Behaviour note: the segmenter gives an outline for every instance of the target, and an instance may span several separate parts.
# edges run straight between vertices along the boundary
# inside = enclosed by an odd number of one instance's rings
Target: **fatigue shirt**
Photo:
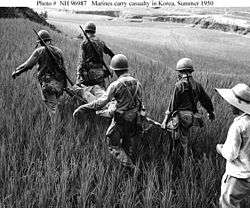
[[[223,157],[227,160],[226,167],[226,174],[233,176],[237,178],[250,178],[250,115],[244,113],[244,114],[241,115],[235,118],[229,129],[227,137],[225,142],[221,150],[221,153]]]
[[[99,56],[94,52],[90,44],[86,38],[80,45],[79,58],[79,63],[77,69],[77,82],[80,83],[82,79],[82,73],[88,69],[86,68],[93,69],[98,69],[93,73],[96,73],[96,77],[98,78],[103,75],[103,70],[102,72],[103,64],[102,66],[103,53],[107,54],[111,57],[113,57],[114,53],[107,47],[105,43],[95,36],[90,36],[89,38],[97,51],[99,55]],[[92,75],[94,80],[95,79],[95,75]]]
[[[29,58],[29,59],[24,62],[23,64],[18,67],[16,71],[26,71],[33,68],[37,63],[38,65],[38,79],[42,78],[45,74],[50,75],[54,74],[54,71],[57,67],[53,62],[50,54],[49,54],[44,46],[41,46],[35,50]],[[64,62],[62,54],[62,51],[58,48],[54,46],[50,45],[48,47],[53,54],[54,56],[57,60],[58,64],[62,66],[62,69],[65,69]]]
[[[117,80],[110,84],[104,96],[88,104],[83,105],[82,107],[85,108],[89,109],[98,110],[102,108],[109,102],[114,98],[117,102],[116,106],[116,110],[121,112],[122,111],[127,111],[133,109],[138,108],[138,111],[142,106],[142,89],[141,85],[137,79],[133,78],[130,74],[126,73],[126,74],[121,75]],[[131,97],[131,93],[135,98],[135,102],[134,102]],[[136,95],[134,95],[136,91],[137,85],[138,82],[138,89]],[[127,87],[123,86],[125,84]],[[128,91],[129,89],[130,93]]]
[[[175,85],[175,87],[168,111],[165,113],[172,112],[179,110],[183,110],[194,111],[194,113],[198,112],[197,107],[198,100],[201,103],[202,107],[203,107],[210,113],[214,111],[213,105],[211,100],[203,88],[200,83],[196,82],[190,74],[189,76],[187,80],[187,76],[182,77]],[[191,85],[193,92],[194,98],[194,102],[195,106],[193,107],[192,101],[190,97],[188,79]]]

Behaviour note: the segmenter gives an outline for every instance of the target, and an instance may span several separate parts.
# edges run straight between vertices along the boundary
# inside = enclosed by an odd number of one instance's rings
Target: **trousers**
[[[137,132],[136,120],[132,122],[126,122],[126,121],[122,123],[118,122],[113,118],[111,123],[106,133],[106,137],[109,149],[110,154],[114,156],[119,162],[125,166],[133,166],[133,162],[136,156],[135,155],[137,147],[137,146],[140,142],[138,137]]]
[[[225,173],[222,178],[221,185],[221,193],[219,201],[220,208],[244,208],[247,206],[243,204],[245,199],[250,196],[250,179],[242,179],[238,178],[228,175]]]

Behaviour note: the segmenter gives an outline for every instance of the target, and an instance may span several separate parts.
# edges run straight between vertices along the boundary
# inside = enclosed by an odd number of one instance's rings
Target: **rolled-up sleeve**
[[[240,127],[236,124],[238,123],[233,123],[230,127],[228,133],[227,138],[221,150],[221,153],[224,158],[229,161],[233,161],[234,160],[238,157],[242,140],[241,141]]]

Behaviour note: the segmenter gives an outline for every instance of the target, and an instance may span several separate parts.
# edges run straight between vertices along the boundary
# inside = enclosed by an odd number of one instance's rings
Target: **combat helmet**
[[[193,67],[193,63],[191,59],[189,58],[184,58],[180,59],[177,63],[176,67],[176,71],[181,72],[192,72],[194,71]]]
[[[92,22],[87,22],[84,27],[84,29],[86,32],[90,32],[95,33],[96,31],[96,27],[94,23]]]
[[[38,33],[39,37],[44,41],[48,41],[52,39],[51,38],[48,31],[44,30],[40,30]],[[38,43],[41,41],[38,39],[37,42]]]
[[[117,71],[128,70],[128,62],[127,57],[122,54],[118,54],[114,56],[113,56],[111,60],[110,67],[112,70]]]

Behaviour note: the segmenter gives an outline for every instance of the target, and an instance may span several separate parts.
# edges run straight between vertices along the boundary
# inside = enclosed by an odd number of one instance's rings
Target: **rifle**
[[[62,67],[57,61],[55,57],[46,44],[43,39],[39,36],[37,32],[33,29],[33,30],[37,36],[38,38],[45,47],[45,48],[51,56],[53,61],[61,71],[65,77],[67,81],[71,84],[72,87],[74,84],[67,75],[66,73],[67,72],[60,68],[62,68]],[[63,88],[63,92],[64,90],[68,95],[72,97],[76,97],[79,101],[84,102],[85,102],[84,99],[69,89],[67,88]]]
[[[101,59],[100,55],[93,44],[88,36],[81,26],[80,24],[79,26],[83,33],[85,37],[89,43],[92,49],[97,56],[100,57],[101,61],[102,64],[106,70],[105,71],[107,75],[108,78],[108,76],[112,77],[112,73],[110,71],[108,67],[104,61],[102,57]]]
[[[67,75],[65,70],[62,69],[62,67],[57,61],[54,55],[50,50],[44,41],[38,34],[34,28],[33,30],[37,36],[39,40],[43,45],[48,52],[52,58],[53,61],[55,65],[57,65],[58,68],[62,70],[59,70],[62,72],[66,79],[71,85],[72,86],[74,85],[72,81],[71,81]]]

